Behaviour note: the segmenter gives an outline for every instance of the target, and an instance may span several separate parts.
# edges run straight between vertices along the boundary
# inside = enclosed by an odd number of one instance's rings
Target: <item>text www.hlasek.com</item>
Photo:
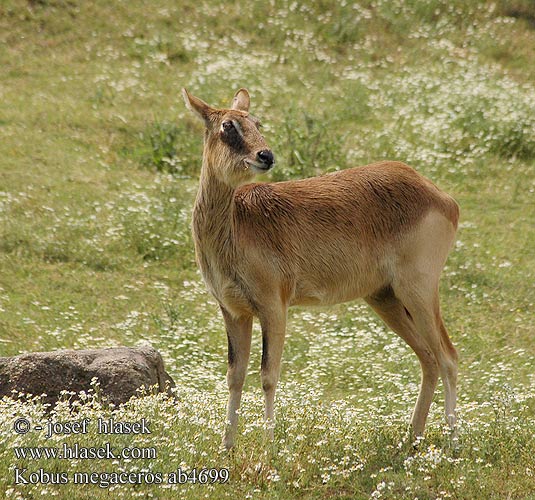
[[[18,447],[14,448],[14,454],[17,459],[69,459],[69,460],[78,459],[82,460],[89,459],[155,459],[157,455],[156,448],[152,447],[143,448],[137,447],[126,447],[117,452],[111,447],[110,443],[105,443],[104,447],[83,447],[76,443],[72,446],[68,446],[65,442],[61,448],[53,447]]]

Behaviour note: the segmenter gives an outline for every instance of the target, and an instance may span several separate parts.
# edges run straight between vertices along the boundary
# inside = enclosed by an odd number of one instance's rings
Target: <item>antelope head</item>
[[[242,88],[236,93],[229,109],[215,109],[183,88],[182,93],[186,106],[192,111],[204,122],[205,130],[203,160],[203,169],[209,169],[208,174],[216,177],[222,182],[234,188],[251,180],[255,175],[269,171],[275,163],[274,156],[260,131],[260,123],[258,119],[249,114],[250,98],[248,91]]]

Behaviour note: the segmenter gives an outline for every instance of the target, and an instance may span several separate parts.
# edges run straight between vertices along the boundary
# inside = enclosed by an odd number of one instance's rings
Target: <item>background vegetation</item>
[[[286,0],[227,2],[28,0],[1,0],[0,13],[0,356],[36,350],[134,345],[147,340],[160,350],[177,385],[178,403],[154,395],[115,410],[116,419],[148,418],[153,432],[150,437],[90,436],[46,439],[35,431],[20,437],[11,430],[15,416],[28,415],[34,423],[47,418],[38,400],[0,403],[0,495],[9,498],[275,498],[535,498],[535,358],[534,354],[535,250],[535,6],[532,1],[380,0],[299,2]],[[231,455],[219,452],[219,437],[224,419],[226,339],[217,307],[205,290],[195,266],[189,224],[200,164],[203,131],[179,98],[182,85],[215,106],[226,106],[236,89],[244,85],[251,91],[253,113],[263,120],[266,137],[278,159],[277,169],[263,180],[297,178],[386,158],[406,161],[454,196],[462,207],[459,238],[444,273],[441,290],[444,318],[460,354],[459,441],[452,442],[443,426],[442,395],[438,390],[425,440],[414,450],[404,435],[418,389],[419,367],[415,355],[360,302],[315,310],[294,309],[291,313],[280,390],[275,444],[263,442],[259,380],[260,334],[255,330],[250,375],[247,380],[237,449]],[[229,484],[136,486],[13,485],[14,467],[55,471],[170,471],[178,468],[229,467]],[[108,440],[115,446],[157,446],[157,460],[108,461],[14,460],[13,446],[58,446],[63,442],[99,446]],[[91,393],[85,405],[74,410],[60,404],[51,417],[60,420],[111,415]]]

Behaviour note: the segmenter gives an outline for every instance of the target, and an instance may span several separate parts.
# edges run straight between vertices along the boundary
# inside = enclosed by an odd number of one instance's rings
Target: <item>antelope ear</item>
[[[231,109],[233,109],[248,112],[250,105],[250,96],[248,92],[245,88],[240,88],[236,93],[234,97],[232,102]]]
[[[189,93],[184,87],[182,90],[182,95],[187,108],[194,112],[198,117],[204,121],[206,126],[210,121],[210,117],[213,112],[213,108],[212,108],[205,102]]]

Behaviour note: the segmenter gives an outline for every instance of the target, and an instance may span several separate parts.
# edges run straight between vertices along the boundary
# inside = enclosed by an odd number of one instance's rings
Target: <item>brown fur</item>
[[[257,152],[268,148],[258,129],[258,121],[248,115],[249,97],[243,89],[237,93],[231,110],[216,110],[185,92],[186,104],[205,120],[206,134],[200,185],[193,213],[193,232],[198,263],[208,288],[221,305],[229,339],[229,422],[224,441],[227,448],[233,445],[236,428],[237,410],[249,355],[251,318],[256,315],[261,321],[263,338],[262,381],[266,396],[266,419],[273,420],[273,404],[284,340],[287,307],[297,304],[332,304],[363,297],[376,311],[416,352],[422,365],[422,386],[412,421],[416,434],[422,434],[439,372],[446,386],[446,415],[450,424],[454,423],[456,366],[456,353],[441,319],[438,297],[438,280],[458,225],[459,209],[454,200],[410,167],[400,162],[382,162],[298,181],[242,185],[252,179],[258,164]],[[237,122],[241,135],[222,125],[229,120]]]
[[[314,275],[317,289],[326,288],[329,284],[338,288],[351,287],[347,280],[354,280],[353,272],[365,272],[370,258],[379,264],[387,253],[429,210],[436,210],[450,220],[453,227],[457,226],[458,206],[451,198],[440,191],[429,181],[404,164],[396,162],[382,162],[362,167],[350,169],[314,178],[288,182],[244,185],[236,190],[234,198],[234,215],[232,223],[235,231],[235,244],[237,248],[255,248],[265,259],[276,263],[281,277],[281,286],[290,284],[297,292],[303,275],[308,279]],[[347,300],[373,293],[373,289],[349,292]],[[292,304],[299,304],[306,298],[295,295],[288,298]],[[380,287],[389,283],[386,276]]]

